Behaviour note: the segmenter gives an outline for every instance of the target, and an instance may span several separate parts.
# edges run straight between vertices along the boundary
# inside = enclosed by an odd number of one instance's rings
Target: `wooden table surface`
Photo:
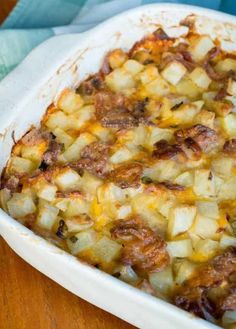
[[[0,328],[3,329],[118,329],[132,329],[134,327],[112,315],[88,303],[69,292],[36,270],[24,261],[12,251],[2,238],[0,238]]]
[[[69,292],[30,266],[12,251],[0,236],[0,329],[119,329],[132,329],[134,327],[112,315],[88,303]],[[17,0],[0,0],[0,23],[3,21],[15,4]]]

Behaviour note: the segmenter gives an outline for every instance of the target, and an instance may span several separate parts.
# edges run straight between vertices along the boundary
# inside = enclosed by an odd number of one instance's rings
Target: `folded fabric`
[[[163,0],[49,0],[45,1],[39,0],[19,0],[16,6],[2,25],[0,29],[0,80],[22,61],[25,56],[36,46],[45,40],[54,35],[65,33],[77,33],[82,32],[96,25],[106,19],[125,10],[149,3],[156,3],[167,2]],[[232,14],[236,14],[236,8],[234,0],[169,0],[168,3],[179,3],[195,5],[206,7],[227,12]]]

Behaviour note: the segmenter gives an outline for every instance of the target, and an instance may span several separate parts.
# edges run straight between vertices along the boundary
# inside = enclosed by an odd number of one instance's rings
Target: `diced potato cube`
[[[206,35],[202,35],[194,39],[191,43],[189,50],[192,56],[195,61],[199,61],[203,60],[207,53],[215,46],[213,42],[210,37]]]
[[[174,160],[161,160],[149,168],[145,168],[143,174],[143,176],[147,176],[151,178],[152,180],[160,182],[166,181],[170,181],[175,180],[176,176],[180,174],[181,169],[176,163]]]
[[[74,112],[81,108],[84,102],[82,98],[79,94],[76,94],[73,90],[69,89],[65,89],[61,94],[58,100],[57,104],[58,108],[59,108],[65,112],[65,113],[69,114]]]
[[[135,272],[132,268],[132,267],[128,265],[129,266],[123,266],[119,267],[119,272],[120,274],[119,279],[125,282],[132,284],[137,283],[139,280],[139,278]]]
[[[124,69],[133,76],[137,74],[143,70],[144,66],[137,61],[132,59],[130,59],[126,61],[123,66]]]
[[[149,118],[150,116],[150,120],[154,120],[160,117],[161,113],[161,109],[164,105],[163,102],[160,102],[156,100],[152,99],[150,99],[146,107],[147,115]]]
[[[172,288],[174,283],[172,270],[171,266],[169,266],[163,270],[159,272],[150,273],[149,276],[149,280],[153,288],[157,290],[157,292],[162,292],[160,293],[168,294]]]
[[[236,237],[231,236],[226,234],[222,234],[220,241],[220,247],[223,249],[227,248],[231,246],[236,247]]]
[[[176,124],[180,124],[178,123],[185,124],[190,123],[194,120],[195,116],[199,113],[204,103],[203,101],[198,101],[187,104],[184,104],[180,106],[177,110],[173,111],[173,117]]]
[[[72,129],[73,128],[77,130],[78,130],[84,126],[88,121],[92,119],[93,116],[95,111],[95,107],[92,105],[88,105],[79,109],[76,113],[69,115],[69,119],[71,119],[73,123]]]
[[[36,211],[36,207],[32,198],[30,194],[22,193],[14,193],[12,197],[7,203],[8,210],[10,215],[14,218],[20,218],[33,213]]]
[[[49,183],[45,180],[46,181],[40,181],[33,187],[36,189],[36,193],[38,197],[43,199],[47,201],[53,201],[55,198],[57,190],[57,187],[54,185]]]
[[[132,159],[135,154],[135,153],[130,150],[126,147],[123,147],[119,149],[110,157],[110,162],[113,164],[117,164]]]
[[[214,110],[214,111],[218,116],[223,117],[227,116],[232,111],[234,107],[233,105],[230,101],[226,101],[222,100],[224,101],[218,101],[212,102],[209,104],[210,109]]]
[[[173,135],[173,133],[171,129],[163,129],[158,127],[152,126],[154,127],[149,127],[149,135],[145,140],[145,144],[148,144],[149,146],[153,146],[154,144],[162,139],[164,139],[168,141],[172,139]]]
[[[200,67],[197,67],[191,72],[189,76],[190,78],[199,88],[206,89],[208,88],[211,82],[211,80],[204,69]]]
[[[232,200],[236,198],[236,177],[232,177],[230,178],[222,184],[222,185],[219,192],[219,199],[224,200]]]
[[[197,203],[196,201],[197,210],[200,215],[214,219],[220,218],[219,217],[219,211],[217,202],[213,201],[198,201]]]
[[[215,195],[216,193],[215,178],[211,171],[207,169],[198,169],[200,170],[195,170],[194,177],[194,182],[193,189],[197,196],[210,197]]]
[[[95,136],[99,139],[104,142],[106,142],[112,139],[112,134],[110,130],[106,128],[101,126],[101,124],[96,122],[97,123],[90,124],[88,128],[89,132]]]
[[[13,156],[10,160],[9,166],[8,168],[9,172],[13,174],[16,173],[30,173],[34,170],[35,170],[37,166],[35,163],[28,159],[20,158],[22,157]]]
[[[141,125],[131,131],[133,132],[133,134],[130,134],[130,138],[133,143],[134,144],[138,146],[143,145],[143,146],[146,145],[147,139],[148,139],[148,135],[150,131],[148,128],[143,125]],[[128,136],[128,132],[127,130],[127,134]]]
[[[229,95],[236,96],[236,81],[230,78],[228,81],[227,88],[227,92]]]
[[[37,225],[44,229],[51,230],[53,226],[56,222],[58,213],[59,213],[59,209],[49,204],[45,203],[45,204],[39,207],[39,209],[37,217]]]
[[[60,210],[64,212],[65,212],[68,207],[69,203],[69,199],[65,198],[57,198],[53,203],[53,205],[59,209]]]
[[[71,169],[67,168],[55,176],[54,181],[55,183],[61,191],[67,191],[75,189],[81,186],[81,178],[77,172]]]
[[[104,236],[94,244],[92,249],[93,255],[98,262],[107,263],[109,263],[119,257],[122,246],[118,243],[105,236]]]
[[[209,239],[203,239],[205,240],[200,239],[195,245],[194,250],[195,248],[194,259],[197,261],[206,261],[210,259],[215,256],[219,249],[219,242]]]
[[[178,184],[182,186],[189,187],[193,185],[193,173],[189,171],[185,171],[187,172],[182,173],[178,176],[175,178],[174,183]]]
[[[202,95],[202,98],[205,102],[214,101],[215,97],[217,94],[217,92],[215,91],[206,91],[208,92],[204,92]]]
[[[167,250],[169,253],[171,257],[176,257],[183,258],[191,256],[193,251],[192,248],[192,244],[190,239],[183,239],[185,240],[181,240],[175,241],[167,242]]]
[[[73,236],[69,238],[67,238],[67,244],[71,253],[74,255],[76,255],[83,251],[92,247],[92,246],[96,241],[96,232],[93,230],[92,229],[78,233]]]
[[[201,110],[197,115],[194,120],[196,124],[201,124],[210,127],[212,130],[214,127],[215,113],[211,111],[203,110]]]
[[[147,66],[143,71],[139,73],[136,77],[137,78],[140,80],[143,85],[145,85],[159,77],[159,75],[158,70],[156,66],[150,65],[151,66]]]
[[[219,226],[218,222],[214,219],[205,216],[199,215],[197,215],[192,229],[191,228],[192,233],[193,233],[204,239],[207,238],[212,238],[215,234]]]
[[[230,311],[225,311],[222,318],[223,325],[228,329],[235,329],[236,315],[236,311],[234,310]]]
[[[180,80],[176,86],[176,90],[179,95],[186,96],[190,98],[191,99],[196,99],[202,93],[202,89],[200,88],[186,75]]]
[[[8,188],[4,188],[0,190],[0,207],[6,212],[8,212],[7,202],[11,199],[11,194],[10,190],[6,189]]]
[[[119,92],[135,87],[135,81],[130,73],[129,73],[123,68],[118,68],[113,71],[105,77],[105,81],[109,88],[114,91]]]
[[[183,206],[178,206],[174,208],[170,211],[170,215],[168,223],[168,231],[171,237],[173,237],[188,230],[192,225],[196,214],[196,207],[194,206],[182,205]]]
[[[221,119],[223,127],[227,134],[231,137],[236,137],[236,115],[235,113],[231,113]]]
[[[149,195],[142,193],[140,193],[136,195],[138,196],[133,197],[131,201],[131,205],[134,212],[135,213],[141,216],[143,219],[151,228],[156,229],[160,232],[166,232],[167,226],[167,220],[160,214],[158,210],[158,206],[163,203],[163,198],[155,196],[156,195]]]
[[[109,64],[112,69],[115,69],[122,66],[125,61],[126,61],[128,57],[126,53],[121,49],[115,49],[109,54],[108,59]]]
[[[232,71],[236,71],[236,60],[231,58],[226,58],[220,61],[216,64],[215,69],[218,72],[228,72],[232,70]]]
[[[65,210],[64,215],[66,218],[70,218],[72,217],[81,215],[86,214],[88,214],[89,210],[89,205],[87,201],[85,200],[83,196],[78,196],[76,197],[70,198],[68,204],[66,211]]]
[[[55,135],[58,142],[64,144],[65,148],[67,148],[72,144],[74,140],[73,137],[72,137],[67,133],[63,130],[59,128],[56,128],[53,132],[54,136]]]
[[[120,207],[117,212],[117,218],[122,219],[126,218],[127,216],[131,214],[132,210],[131,206],[129,205],[124,205]]]
[[[92,193],[92,195],[96,194],[97,188],[103,183],[102,180],[95,176],[87,172],[84,172],[83,176],[81,178],[81,191],[87,193],[91,195]]]
[[[233,159],[228,157],[223,156],[219,156],[212,160],[211,167],[212,169],[219,177],[226,178],[230,176],[232,172],[233,164]]]
[[[22,145],[21,150],[21,155],[22,157],[30,160],[37,163],[41,162],[42,156],[46,150],[47,149],[47,145],[46,141],[41,143],[37,145],[31,146],[26,145]]]
[[[164,96],[168,94],[170,92],[170,88],[167,82],[160,76],[158,78],[145,85],[145,90],[148,96],[155,98],[159,98],[160,96]]]
[[[176,261],[178,262],[174,264],[175,272],[175,282],[179,285],[181,285],[193,275],[196,270],[196,264],[193,263],[186,259],[181,259]]]
[[[163,204],[158,206],[158,210],[162,216],[167,217],[169,217],[170,212],[174,205],[174,202],[170,200],[166,200],[168,201],[163,202]]]
[[[62,155],[59,159],[60,161],[65,162],[63,161],[64,159],[67,161],[74,161],[79,159],[80,158],[80,154],[83,148],[91,143],[96,141],[96,137],[86,132],[81,134],[80,134],[78,138],[72,143]]]
[[[53,131],[54,130],[58,127],[64,130],[66,130],[70,128],[71,124],[70,120],[69,120],[67,115],[63,112],[61,111],[57,111],[52,113],[51,113],[48,118],[45,124],[49,129]]]
[[[98,187],[97,192],[97,198],[99,203],[113,202],[113,203],[117,202],[121,202],[125,200],[125,191],[113,183],[106,183]]]
[[[165,80],[166,80],[173,85],[175,85],[180,81],[187,71],[187,70],[184,65],[179,62],[175,61],[171,61],[173,62],[168,63],[165,67],[161,73],[161,74]]]

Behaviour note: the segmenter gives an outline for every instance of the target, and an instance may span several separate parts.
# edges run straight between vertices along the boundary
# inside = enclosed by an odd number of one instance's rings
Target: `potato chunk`
[[[131,60],[128,60],[124,63],[123,68],[129,73],[133,76],[137,74],[143,70],[144,66],[137,61],[135,60],[129,59]]]
[[[195,217],[196,213],[196,207],[194,206],[182,205],[184,206],[178,206],[174,208],[171,210],[169,219],[168,224],[168,231],[171,237],[173,237],[188,230],[191,227]]]
[[[200,169],[195,171],[194,180],[194,184],[193,189],[197,196],[210,197],[215,195],[216,191],[215,180],[213,175],[211,171],[207,169]]]
[[[228,72],[232,70],[232,71],[236,71],[236,60],[231,58],[226,58],[220,61],[216,64],[215,69],[218,72]]]
[[[191,240],[189,239],[183,239],[185,240],[172,241],[167,243],[167,249],[171,257],[176,257],[183,258],[191,256],[193,251],[192,246]]]
[[[67,133],[65,131],[58,127],[59,128],[56,128],[53,132],[53,133],[56,137],[58,142],[64,144],[65,148],[67,148],[72,144],[74,140],[73,137],[72,137]]]
[[[193,233],[204,239],[207,238],[212,238],[215,234],[219,226],[218,222],[214,219],[200,215],[197,215],[193,228],[191,230]]]
[[[198,212],[200,215],[208,217],[215,219],[219,218],[219,211],[217,202],[211,201],[198,201],[196,204]]]
[[[189,50],[192,56],[195,61],[199,61],[203,60],[207,53],[215,46],[213,42],[210,37],[206,35],[202,35],[194,39],[191,43]]]
[[[164,69],[161,73],[162,77],[166,80],[173,85],[175,85],[180,81],[187,71],[187,70],[184,65],[179,62],[175,61],[173,61],[166,65],[166,66]]]
[[[171,289],[173,285],[174,281],[173,276],[172,269],[169,265],[168,267],[161,271],[156,273],[150,273],[149,276],[149,280],[153,288],[157,290],[159,292],[161,292],[165,294],[169,292]]]
[[[14,193],[12,197],[7,203],[8,210],[11,216],[15,218],[21,218],[25,216],[33,213],[36,211],[36,207],[32,198],[31,195],[24,193]]]
[[[123,68],[117,68],[105,77],[105,81],[109,88],[114,91],[119,92],[135,87],[135,80],[134,80],[132,75]]]
[[[185,124],[190,123],[194,120],[195,116],[199,113],[204,103],[203,101],[198,101],[187,104],[184,104],[177,109],[178,110],[173,111],[173,117],[176,124],[180,124],[181,123]]]
[[[21,157],[19,157],[15,156],[11,158],[8,169],[10,173],[14,174],[15,173],[31,173],[37,166],[34,162],[28,159],[25,159]]]
[[[49,183],[45,180],[40,180],[35,184],[34,188],[38,197],[47,201],[53,201],[55,198],[57,190],[57,187],[54,185]]]
[[[211,82],[211,80],[204,69],[200,67],[197,67],[191,72],[189,76],[192,81],[199,87],[203,89],[207,89],[209,86]]]
[[[71,169],[67,168],[55,176],[54,181],[55,183],[61,191],[65,191],[72,190],[78,188],[79,185],[80,187],[81,178],[77,172]]]
[[[86,132],[79,135],[79,136],[67,149],[59,158],[59,161],[63,162],[70,161],[74,161],[79,159],[80,158],[80,154],[83,148],[91,143],[96,141],[96,137]]]
[[[96,232],[93,230],[92,229],[78,233],[71,237],[67,239],[67,244],[69,248],[71,253],[74,255],[76,255],[85,250],[92,247],[92,246],[96,241]]]
[[[65,89],[61,94],[58,100],[57,104],[58,108],[60,108],[64,112],[68,114],[72,113],[76,111],[81,108],[84,102],[81,96],[70,89]]]
[[[51,230],[53,226],[56,222],[58,213],[59,213],[59,209],[49,204],[45,203],[39,207],[38,215],[37,216],[37,225],[44,229]]]
[[[225,131],[230,137],[236,137],[236,115],[235,113],[231,113],[221,119],[222,124]]]
[[[234,96],[236,96],[236,81],[230,78],[228,81],[227,87],[227,91],[229,95]]]
[[[160,76],[159,77],[149,83],[145,85],[145,90],[148,96],[150,96],[154,98],[158,98],[158,97],[167,95],[169,93],[170,89],[170,88],[167,82]]]
[[[121,245],[118,243],[105,236],[103,237],[95,243],[92,249],[93,256],[96,260],[97,261],[103,263],[109,263],[117,258],[118,258],[119,255],[121,250]]]
[[[122,66],[125,61],[126,61],[128,57],[126,53],[121,49],[114,49],[108,56],[108,60],[109,64],[112,69],[115,69]]]
[[[157,78],[158,78],[159,75],[157,67],[151,65],[149,66],[148,66],[135,77],[140,80],[143,85],[149,83]]]

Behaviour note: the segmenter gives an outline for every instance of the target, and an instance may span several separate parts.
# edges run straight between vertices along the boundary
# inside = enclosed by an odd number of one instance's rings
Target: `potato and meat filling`
[[[30,129],[13,147],[11,156],[1,176],[0,204],[2,208],[21,223],[75,256],[151,294],[169,301],[194,314],[230,329],[236,325],[236,96],[236,57],[220,48],[219,41],[214,41],[207,35],[199,35],[192,32],[183,38],[171,38],[160,28],[135,44],[128,53],[118,48],[107,54],[99,72],[89,77],[74,90],[67,88],[49,108],[42,119],[40,127]]]

